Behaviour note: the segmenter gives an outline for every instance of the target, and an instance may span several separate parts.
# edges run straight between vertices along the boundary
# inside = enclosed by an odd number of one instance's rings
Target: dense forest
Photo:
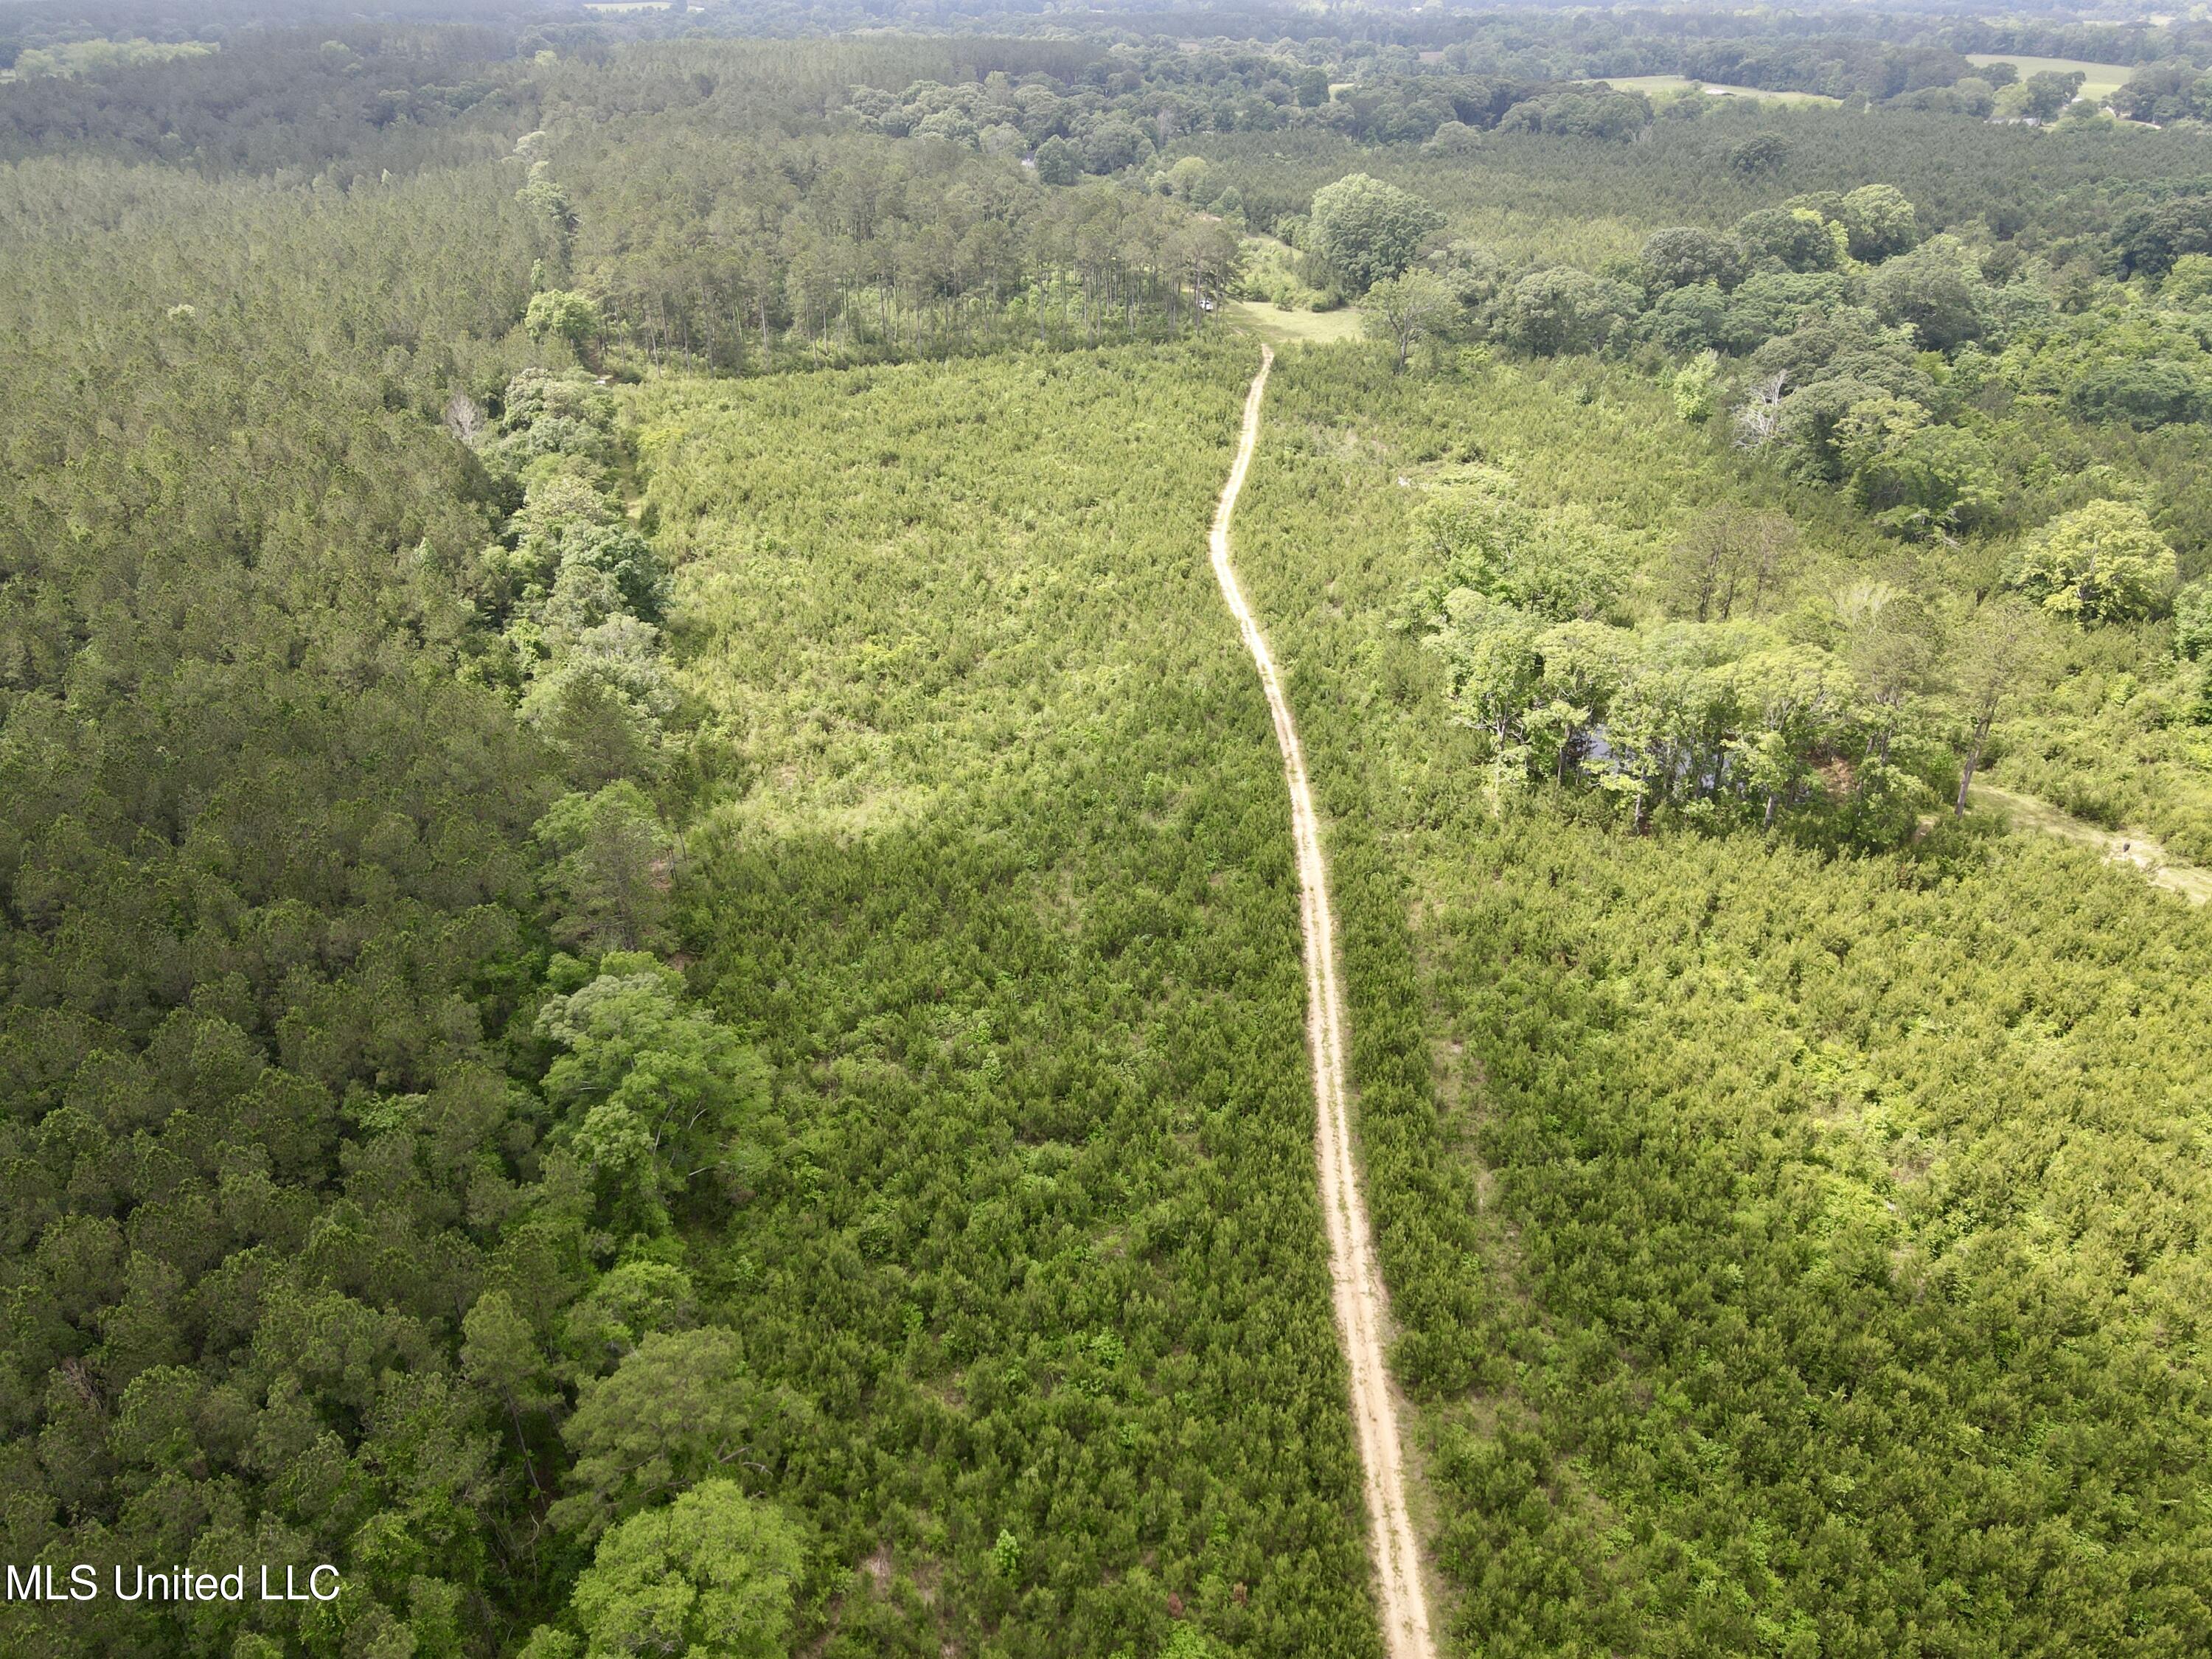
[[[1235,552],[1284,669],[1328,829],[1360,1144],[1441,1646],[1449,1654],[2188,1655],[2212,1647],[2212,1395],[2202,1339],[2207,912],[2141,879],[2146,857],[2190,889],[2212,847],[2212,25],[2093,7],[1776,12],[1247,6],[1106,12],[926,0],[628,8],[36,0],[0,23],[0,771],[1,1563],[51,1567],[60,1599],[0,1598],[0,1650],[292,1659],[924,1654],[1193,1659],[1384,1653],[1315,1163],[1297,873],[1270,718],[1204,550],[1261,337],[1278,347]],[[328,1565],[332,1600],[127,1599],[131,1575]]]

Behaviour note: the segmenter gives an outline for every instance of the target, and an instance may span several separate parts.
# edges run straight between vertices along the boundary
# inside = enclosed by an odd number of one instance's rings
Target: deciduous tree
[[[774,1506],[746,1496],[734,1482],[711,1480],[685,1492],[667,1507],[634,1516],[606,1537],[577,1583],[571,1606],[586,1639],[586,1659],[649,1659],[652,1656],[682,1655],[687,1659],[783,1659],[788,1650],[793,1600],[805,1558],[799,1530]]]
[[[1414,343],[1436,333],[1446,323],[1454,307],[1450,293],[1442,280],[1430,271],[1417,269],[1380,280],[1370,288],[1363,303],[1363,327],[1370,337],[1389,342],[1395,350],[1396,371],[1403,372]]]
[[[1376,283],[1404,271],[1413,262],[1424,240],[1446,223],[1443,215],[1414,194],[1364,173],[1352,173],[1316,192],[1308,217],[1307,245],[1344,278],[1354,293],[1364,293]]]
[[[2008,583],[2039,604],[2047,612],[2085,623],[2140,619],[2157,614],[2170,603],[2177,573],[2177,556],[2141,507],[2127,502],[2100,499],[2061,516],[2021,544],[2006,566]]]

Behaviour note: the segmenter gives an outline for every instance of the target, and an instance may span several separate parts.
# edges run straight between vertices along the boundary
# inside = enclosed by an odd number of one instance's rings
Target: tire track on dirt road
[[[1230,556],[1229,526],[1254,453],[1273,350],[1263,344],[1261,366],[1249,391],[1232,468],[1219,498],[1209,538],[1212,569],[1259,674],[1271,713],[1291,799],[1298,872],[1308,1012],[1307,1029],[1316,1109],[1316,1153],[1329,1253],[1335,1315],[1349,1369],[1351,1402],[1360,1453],[1382,1621],[1389,1659],[1436,1659],[1422,1576],[1406,1498],[1401,1445],[1383,1351],[1389,1304],[1376,1259],[1354,1155],[1347,1095],[1346,1048],[1348,1025],[1337,976],[1334,919],[1328,893],[1328,866],[1301,743],[1269,647],[1243,595]]]

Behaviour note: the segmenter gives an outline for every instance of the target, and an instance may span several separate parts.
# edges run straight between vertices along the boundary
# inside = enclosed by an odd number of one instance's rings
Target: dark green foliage
[[[1639,93],[1624,93],[1599,89],[1574,89],[1527,98],[1513,104],[1498,123],[1499,131],[1541,133],[1558,138],[1626,142],[1643,131],[1650,122],[1650,103]]]
[[[1932,243],[1925,249],[1887,262],[1867,281],[1867,296],[1876,314],[1887,325],[1909,329],[1914,343],[1925,350],[1948,352],[1983,337],[1986,331],[1984,297],[1986,288],[1977,268],[1950,249]]]
[[[11,805],[0,857],[7,1286],[15,1307],[0,1393],[11,1443],[4,1547],[17,1561],[343,1560],[349,1574],[343,1622],[257,1602],[154,1613],[107,1598],[53,1613],[9,1605],[0,1641],[12,1653],[217,1651],[257,1627],[322,1654],[407,1625],[432,1652],[490,1644],[500,1611],[533,1595],[522,1492],[498,1451],[506,1429],[456,1364],[462,1315],[501,1268],[543,1120],[501,1035],[534,999],[539,933],[527,834],[555,784],[502,697],[466,673],[479,645],[472,556],[498,520],[489,481],[436,418],[450,376],[495,370],[536,241],[498,180],[447,176],[319,207],[274,186],[137,179],[96,162],[39,162],[12,174],[1,231],[13,265],[42,277],[9,290],[6,616],[0,763]]]
[[[1040,182],[1052,185],[1065,185],[1075,183],[1079,169],[1079,152],[1064,138],[1054,135],[1038,146],[1035,155],[1036,168]]]
[[[1839,250],[1825,219],[1809,208],[1777,207],[1759,210],[1745,216],[1735,227],[1735,236],[1757,262],[1790,272],[1827,271],[1838,263]]]
[[[1636,323],[1638,333],[1673,353],[1686,356],[1728,344],[1732,338],[1729,299],[1715,283],[1699,283],[1662,294]]]
[[[1741,276],[1741,251],[1733,239],[1692,226],[1659,230],[1645,241],[1638,257],[1644,270],[1646,288],[1656,294],[1697,284],[1713,284],[1723,289],[1734,287]]]
[[[2075,383],[2068,394],[2069,407],[2084,420],[2124,422],[2139,428],[2203,420],[2208,408],[2208,387],[2203,377],[2172,362],[2139,362],[2112,364],[2092,372]]]
[[[1310,212],[1305,241],[1311,250],[1342,276],[1352,293],[1364,292],[1377,281],[1397,276],[1412,263],[1424,239],[1443,226],[1443,216],[1415,195],[1361,173],[1352,173],[1316,192]]]
[[[496,626],[514,600],[509,570],[589,569],[617,599],[659,602],[658,563],[605,519],[592,479],[620,472],[611,404],[557,375],[511,377],[531,268],[555,251],[497,168],[434,174],[349,195],[46,160],[11,173],[0,217],[10,263],[40,276],[9,292],[10,399],[0,424],[8,475],[0,763],[13,806],[0,845],[0,1056],[10,1327],[0,1389],[11,1445],[3,1545],[16,1561],[338,1563],[347,1589],[330,1608],[253,1601],[175,1608],[99,1602],[0,1610],[0,1643],[11,1653],[496,1652],[565,1598],[574,1565],[537,1520],[558,1474],[562,1381],[628,1300],[572,1321],[599,1269],[642,1236],[737,1201],[764,1087],[742,1048],[642,957],[650,1018],[592,993],[607,976],[556,958],[556,1012],[546,1020],[547,921],[590,948],[653,941],[656,871],[638,860],[666,836],[634,786],[564,800],[557,755],[517,720]],[[623,1110],[658,1142],[642,1159],[623,1146]],[[507,386],[509,430],[483,413]],[[510,528],[521,556],[482,550]]]
[[[2114,109],[2139,121],[2166,123],[2185,118],[2204,119],[2212,115],[2212,80],[2199,65],[2185,60],[2148,64],[2141,69],[2112,98]]]
[[[2156,276],[2162,274],[2185,255],[2212,253],[2212,194],[2197,193],[2174,196],[2149,205],[2130,209],[2118,228],[2117,245],[2124,271]]]
[[[1823,270],[1768,271],[1748,277],[1729,297],[1722,335],[1713,343],[1736,353],[1755,352],[1765,342],[1790,336],[1817,319],[1838,318],[1849,304],[1851,289],[1846,276]]]
[[[629,951],[666,945],[663,894],[672,854],[663,829],[647,797],[626,778],[589,795],[571,793],[553,804],[534,829],[546,868],[544,883],[557,908],[550,926],[555,939],[595,954],[610,950]]]
[[[1568,267],[1560,267],[1524,276],[1501,301],[1498,333],[1524,350],[1541,355],[1591,351],[1603,347],[1625,330],[1636,314],[1638,295],[1629,285]]]
[[[1727,153],[1726,161],[1731,170],[1741,173],[1753,174],[1778,170],[1786,160],[1789,153],[1787,141],[1777,134],[1761,133],[1745,139],[1732,146]]]
[[[2204,161],[2191,135],[2126,127],[2040,129],[1900,112],[1869,115],[1825,108],[1771,108],[1711,99],[1730,106],[1688,120],[1656,120],[1644,143],[1616,145],[1561,141],[1531,133],[1491,134],[1475,151],[1370,148],[1308,129],[1263,134],[1220,133],[1189,142],[1240,191],[1248,218],[1262,226],[1303,210],[1314,190],[1355,169],[1414,191],[1448,214],[1450,235],[1482,239],[1518,267],[1567,261],[1595,270],[1609,258],[1632,256],[1653,231],[1685,224],[1723,230],[1754,211],[1777,209],[1812,191],[1843,198],[1875,180],[1894,185],[1911,205],[1922,235],[1996,225],[2027,252],[2070,252],[2072,238],[2106,236],[2139,209],[2149,222],[2157,204],[2203,191]],[[1783,137],[1790,148],[1779,169],[1747,176],[1727,166],[1731,146],[1759,132]]]
[[[356,17],[331,16],[323,28],[285,27],[245,31],[213,51],[91,75],[15,78],[0,88],[0,155],[9,160],[64,152],[179,164],[209,176],[262,175],[327,167],[343,181],[489,153],[481,133],[514,121],[532,99],[521,82],[512,41],[489,29],[451,26],[405,31],[363,27]]]

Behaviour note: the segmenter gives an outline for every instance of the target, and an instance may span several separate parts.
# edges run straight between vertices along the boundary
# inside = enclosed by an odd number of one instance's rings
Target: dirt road
[[[1261,678],[1280,749],[1291,799],[1299,876],[1308,1008],[1308,1036],[1317,1113],[1317,1161],[1331,1262],[1335,1312],[1350,1370],[1351,1399],[1361,1458],[1382,1616],[1389,1659],[1437,1659],[1407,1500],[1395,1410],[1383,1357],[1389,1299],[1378,1271],[1355,1162],[1347,1100],[1346,1052],[1347,1023],[1337,976],[1334,917],[1328,893],[1327,862],[1299,738],[1269,648],[1243,595],[1231,560],[1229,533],[1232,514],[1252,459],[1273,351],[1263,346],[1261,368],[1249,390],[1235,461],[1219,498],[1209,539],[1213,571]]]
[[[2091,847],[2111,862],[2130,864],[2142,871],[2152,884],[2182,895],[2195,904],[2212,900],[2212,871],[2170,859],[2159,842],[2137,831],[2109,831],[2069,814],[2051,803],[1976,780],[1970,791],[1970,804],[2001,810],[2015,829],[2037,830]]]

